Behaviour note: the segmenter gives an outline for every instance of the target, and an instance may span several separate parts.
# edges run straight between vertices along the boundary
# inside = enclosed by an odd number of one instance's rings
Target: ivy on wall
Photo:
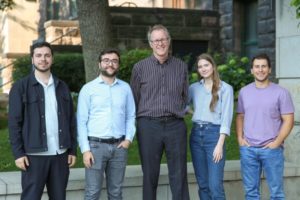
[[[291,0],[290,5],[295,7],[296,9],[296,18],[299,19],[300,19],[300,0]]]

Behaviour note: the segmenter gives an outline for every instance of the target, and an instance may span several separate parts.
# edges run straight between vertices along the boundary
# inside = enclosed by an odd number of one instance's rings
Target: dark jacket
[[[15,158],[16,159],[26,155],[26,153],[30,153],[43,152],[48,150],[47,143],[45,112],[44,91],[42,86],[36,79],[33,72],[31,74],[20,80],[15,83],[9,93],[9,119],[8,123],[9,127],[9,135],[13,153]],[[57,102],[57,106],[59,142],[59,148],[64,149],[64,148],[68,149],[68,153],[72,155],[76,155],[77,142],[76,139],[76,123],[72,99],[67,85],[62,81],[53,76]]]

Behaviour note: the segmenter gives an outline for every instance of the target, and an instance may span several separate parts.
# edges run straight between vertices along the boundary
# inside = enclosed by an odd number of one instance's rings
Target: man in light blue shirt
[[[83,154],[83,161],[86,168],[85,173],[86,177],[85,200],[100,199],[101,191],[104,174],[106,178],[108,199],[118,200],[123,198],[121,189],[125,172],[127,160],[127,150],[133,139],[135,132],[135,105],[130,86],[125,82],[115,77],[119,69],[120,57],[119,52],[114,49],[108,49],[101,52],[99,56],[99,65],[100,75],[92,81],[84,85],[80,92],[79,96],[77,113],[78,131],[78,140],[81,151]]]

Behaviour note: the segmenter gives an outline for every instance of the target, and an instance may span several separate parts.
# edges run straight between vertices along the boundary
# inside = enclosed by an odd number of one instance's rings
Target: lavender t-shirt
[[[281,115],[286,114],[294,113],[294,106],[290,95],[288,91],[280,86],[274,83],[270,83],[269,87],[263,88],[256,88],[255,83],[251,83],[241,89],[239,95],[238,100],[237,113],[244,113],[244,123],[243,125],[244,137],[250,145],[255,146],[263,146],[272,141],[276,138],[279,132],[282,122]]]

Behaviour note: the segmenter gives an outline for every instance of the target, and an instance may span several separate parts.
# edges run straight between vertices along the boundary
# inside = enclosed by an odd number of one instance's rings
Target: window
[[[250,58],[254,56],[257,53],[258,49],[258,40],[257,23],[258,25],[257,19],[258,5],[257,0],[250,0],[246,1],[240,0],[235,0],[234,2],[233,15],[234,22],[233,20],[234,36],[234,51],[242,56],[246,56]]]

